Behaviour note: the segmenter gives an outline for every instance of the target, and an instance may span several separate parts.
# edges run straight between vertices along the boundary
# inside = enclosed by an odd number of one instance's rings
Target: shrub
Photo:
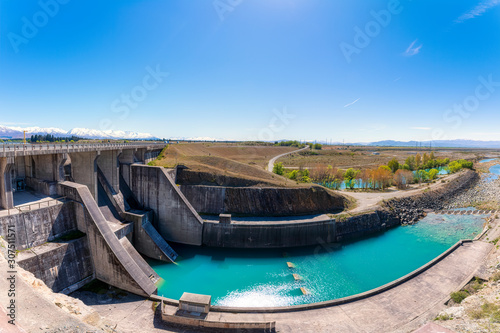
[[[433,180],[437,178],[435,177],[439,174],[439,170],[435,169],[431,169],[430,171],[429,169],[428,176],[430,180]]]
[[[273,173],[280,175],[283,175],[284,173],[284,167],[282,163],[280,162],[276,163],[275,163],[273,167]]]
[[[462,291],[452,292],[450,295],[451,298],[455,303],[460,304],[465,298],[469,296],[469,293],[465,291],[461,290]]]
[[[491,276],[491,278],[490,279],[495,282],[499,280],[500,280],[500,271],[499,271],[495,273]]]
[[[443,315],[438,315],[435,319],[436,321],[440,320],[438,321],[443,321],[452,320],[453,318],[453,317],[447,314],[441,314]]]

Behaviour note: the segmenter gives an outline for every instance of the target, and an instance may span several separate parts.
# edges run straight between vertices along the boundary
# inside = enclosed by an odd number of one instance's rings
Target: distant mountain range
[[[500,141],[482,141],[474,140],[459,139],[455,140],[447,140],[425,141],[407,141],[409,142],[401,141],[387,140],[368,143],[369,144],[357,143],[354,145],[382,146],[403,147],[414,147],[421,146],[422,148],[426,147],[455,148],[500,148]]]
[[[56,137],[67,137],[76,136],[81,138],[94,139],[117,139],[140,140],[151,140],[160,139],[151,134],[128,131],[108,130],[99,130],[83,128],[75,128],[68,131],[58,128],[25,127],[27,128],[0,125],[0,139],[18,139],[23,138],[23,131],[26,130],[26,136],[28,139],[32,135],[41,135],[50,134]],[[415,147],[419,146],[423,147],[450,148],[500,148],[500,141],[485,141],[458,139],[456,140],[416,141],[403,141],[387,140],[372,142],[362,142],[346,143],[343,145],[358,146],[370,146]],[[223,139],[208,137],[194,137],[192,138],[169,138],[172,140],[206,141],[227,141]],[[310,140],[307,142],[316,142],[326,144],[327,142],[320,140],[316,141]],[[328,142],[328,144],[341,145],[344,143],[338,142]],[[289,140],[279,140],[283,142]]]
[[[0,125],[0,139],[16,139],[23,138],[23,131],[26,131],[26,136],[28,139],[32,135],[43,135],[48,134],[53,135],[56,137],[68,137],[75,136],[88,139],[120,139],[143,140],[153,140],[158,138],[148,133],[142,133],[127,131],[103,130],[98,130],[82,128],[75,128],[68,131],[62,129],[56,128],[26,127],[28,128],[4,126]]]
[[[349,143],[335,142],[328,142],[320,140],[315,141],[311,139],[305,142],[315,142],[323,144],[354,146],[359,146],[402,147],[419,147],[426,148],[430,147],[437,148],[488,148],[492,149],[496,148],[500,148],[500,141],[483,141],[475,140],[458,139],[454,140],[446,140],[424,141],[403,141],[387,140],[372,142],[353,142]],[[279,140],[282,141],[290,141],[288,140]]]

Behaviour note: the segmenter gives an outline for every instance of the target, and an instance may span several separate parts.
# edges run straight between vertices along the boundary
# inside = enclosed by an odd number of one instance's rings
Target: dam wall
[[[379,210],[357,216],[342,218],[328,218],[318,221],[309,221],[288,223],[284,222],[234,222],[227,224],[205,221],[203,233],[203,245],[215,247],[242,248],[279,248],[316,245],[345,241],[367,236],[399,225],[399,221],[386,212]]]
[[[153,225],[162,237],[167,241],[193,245],[202,245],[203,221],[199,215],[185,196],[179,189],[171,175],[171,171],[161,167],[133,164],[131,167],[132,180],[131,189],[139,204],[154,211],[154,216]]]
[[[347,199],[341,195],[335,193],[319,186],[315,186],[303,188],[251,187],[237,187],[193,185],[180,185],[180,190],[191,204],[195,210],[201,214],[218,214],[225,213],[239,215],[268,216],[287,216],[337,212],[345,209],[347,205]]]
[[[93,275],[93,269],[88,242],[86,237],[81,237],[74,240],[58,243],[47,243],[19,253],[17,260],[17,264],[24,269],[32,273],[38,278],[42,280],[45,284],[55,292],[60,292],[72,286],[79,286],[80,282],[84,282],[88,279],[92,279]]]
[[[75,207],[75,202],[66,202],[47,207],[21,213],[0,217],[0,235],[6,237],[9,226],[13,226],[16,234],[15,245],[17,250],[21,251],[53,240],[70,232],[79,229],[76,222]]]

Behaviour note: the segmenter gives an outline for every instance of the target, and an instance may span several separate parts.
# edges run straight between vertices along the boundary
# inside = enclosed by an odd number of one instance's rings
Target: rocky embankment
[[[464,207],[473,207],[487,209],[496,209],[500,203],[500,178],[492,179],[492,174],[482,174],[479,181],[469,188],[455,196],[445,205],[444,209],[450,209]],[[482,206],[486,204],[486,207]]]
[[[438,188],[415,196],[391,199],[385,203],[385,206],[393,216],[397,217],[403,225],[408,224],[412,224],[416,222],[420,219],[425,216],[425,210],[441,210],[448,206],[450,203],[455,202],[454,198],[460,195],[472,187],[478,182],[479,178],[478,174],[470,170],[465,170],[463,174],[448,183],[444,184]]]

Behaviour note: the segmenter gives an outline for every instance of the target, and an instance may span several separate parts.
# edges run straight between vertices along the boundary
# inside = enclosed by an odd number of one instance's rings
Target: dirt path
[[[305,147],[298,150],[293,151],[281,154],[274,157],[269,161],[267,170],[270,172],[274,171],[273,170],[274,165],[277,159],[284,156],[304,150],[311,148],[308,146]]]

